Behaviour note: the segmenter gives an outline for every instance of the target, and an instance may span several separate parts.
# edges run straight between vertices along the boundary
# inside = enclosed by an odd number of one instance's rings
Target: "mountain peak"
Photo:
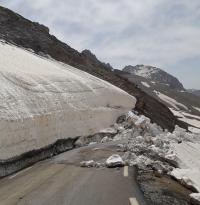
[[[169,86],[170,88],[178,90],[184,90],[184,88],[181,82],[175,77],[170,74],[159,68],[147,65],[142,65],[142,64],[140,65],[132,66],[130,65],[125,67],[123,70],[124,71],[133,75],[135,75],[140,76],[155,82],[158,83],[165,84]]]
[[[155,73],[161,69],[152,66],[140,64],[141,65],[131,66],[132,65],[127,66],[122,70],[132,74],[147,78],[151,78],[151,76],[154,72]]]

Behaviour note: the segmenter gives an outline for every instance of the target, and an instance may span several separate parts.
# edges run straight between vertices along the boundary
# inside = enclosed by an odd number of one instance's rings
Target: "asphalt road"
[[[111,144],[107,144],[95,145],[77,149],[67,152],[48,160],[38,163],[33,166],[0,180],[0,205],[78,205],[144,205],[146,204],[135,180],[135,169],[126,167],[118,169],[116,168],[112,169],[104,168],[84,168],[80,167],[80,162],[84,160],[104,160],[112,154],[117,153],[116,146]]]

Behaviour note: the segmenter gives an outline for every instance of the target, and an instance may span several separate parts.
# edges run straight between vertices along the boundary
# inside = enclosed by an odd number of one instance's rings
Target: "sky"
[[[108,62],[116,69],[121,69],[126,65],[131,65],[142,64],[156,66],[166,71],[179,78],[186,88],[193,88],[200,89],[200,0],[104,0],[11,0],[0,0],[0,5],[11,9],[25,17],[33,21],[39,22],[49,27],[51,33],[77,50],[90,49],[101,61]]]

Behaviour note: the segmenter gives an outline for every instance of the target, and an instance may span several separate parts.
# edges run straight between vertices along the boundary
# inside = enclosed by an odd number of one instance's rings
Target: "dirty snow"
[[[152,87],[146,82],[143,82],[142,80],[141,84],[144,86],[150,88],[148,87]]]
[[[43,147],[53,143],[58,139],[72,138],[77,136],[90,135],[110,126],[115,122],[118,117],[134,107],[136,102],[135,98],[118,88],[104,81],[93,76],[68,65],[38,56],[24,49],[15,46],[0,42],[0,81],[1,85],[0,90],[0,128],[1,132],[0,143],[0,160],[7,159],[31,150]]]

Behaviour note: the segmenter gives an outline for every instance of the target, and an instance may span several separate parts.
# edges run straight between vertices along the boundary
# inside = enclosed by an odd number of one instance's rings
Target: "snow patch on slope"
[[[160,99],[164,101],[177,110],[179,110],[179,107],[184,108],[182,109],[188,110],[188,108],[184,105],[183,104],[178,102],[174,99],[162,93],[155,90],[154,91],[154,92]]]
[[[120,89],[104,81],[93,76],[68,65],[43,58],[18,47],[0,42],[0,138],[0,160],[7,159],[19,155],[28,151],[41,148],[53,143],[58,139],[63,139],[86,135],[91,135],[115,123],[116,118],[128,110],[135,107],[136,99]]]
[[[187,113],[180,110],[178,110],[178,111],[172,108],[169,108],[174,115],[180,119],[178,120],[185,122],[190,125],[194,126],[198,128],[200,128],[200,117],[198,116]],[[190,128],[190,131],[197,133],[198,133],[198,129],[192,128],[194,129]]]
[[[152,87],[146,82],[143,82],[142,80],[141,84],[144,86],[150,88],[148,87]]]
[[[151,78],[151,75],[158,72],[158,70],[160,69],[156,68],[150,66],[142,65],[141,66],[137,66],[137,71],[135,68],[134,73],[134,74],[145,78]]]

